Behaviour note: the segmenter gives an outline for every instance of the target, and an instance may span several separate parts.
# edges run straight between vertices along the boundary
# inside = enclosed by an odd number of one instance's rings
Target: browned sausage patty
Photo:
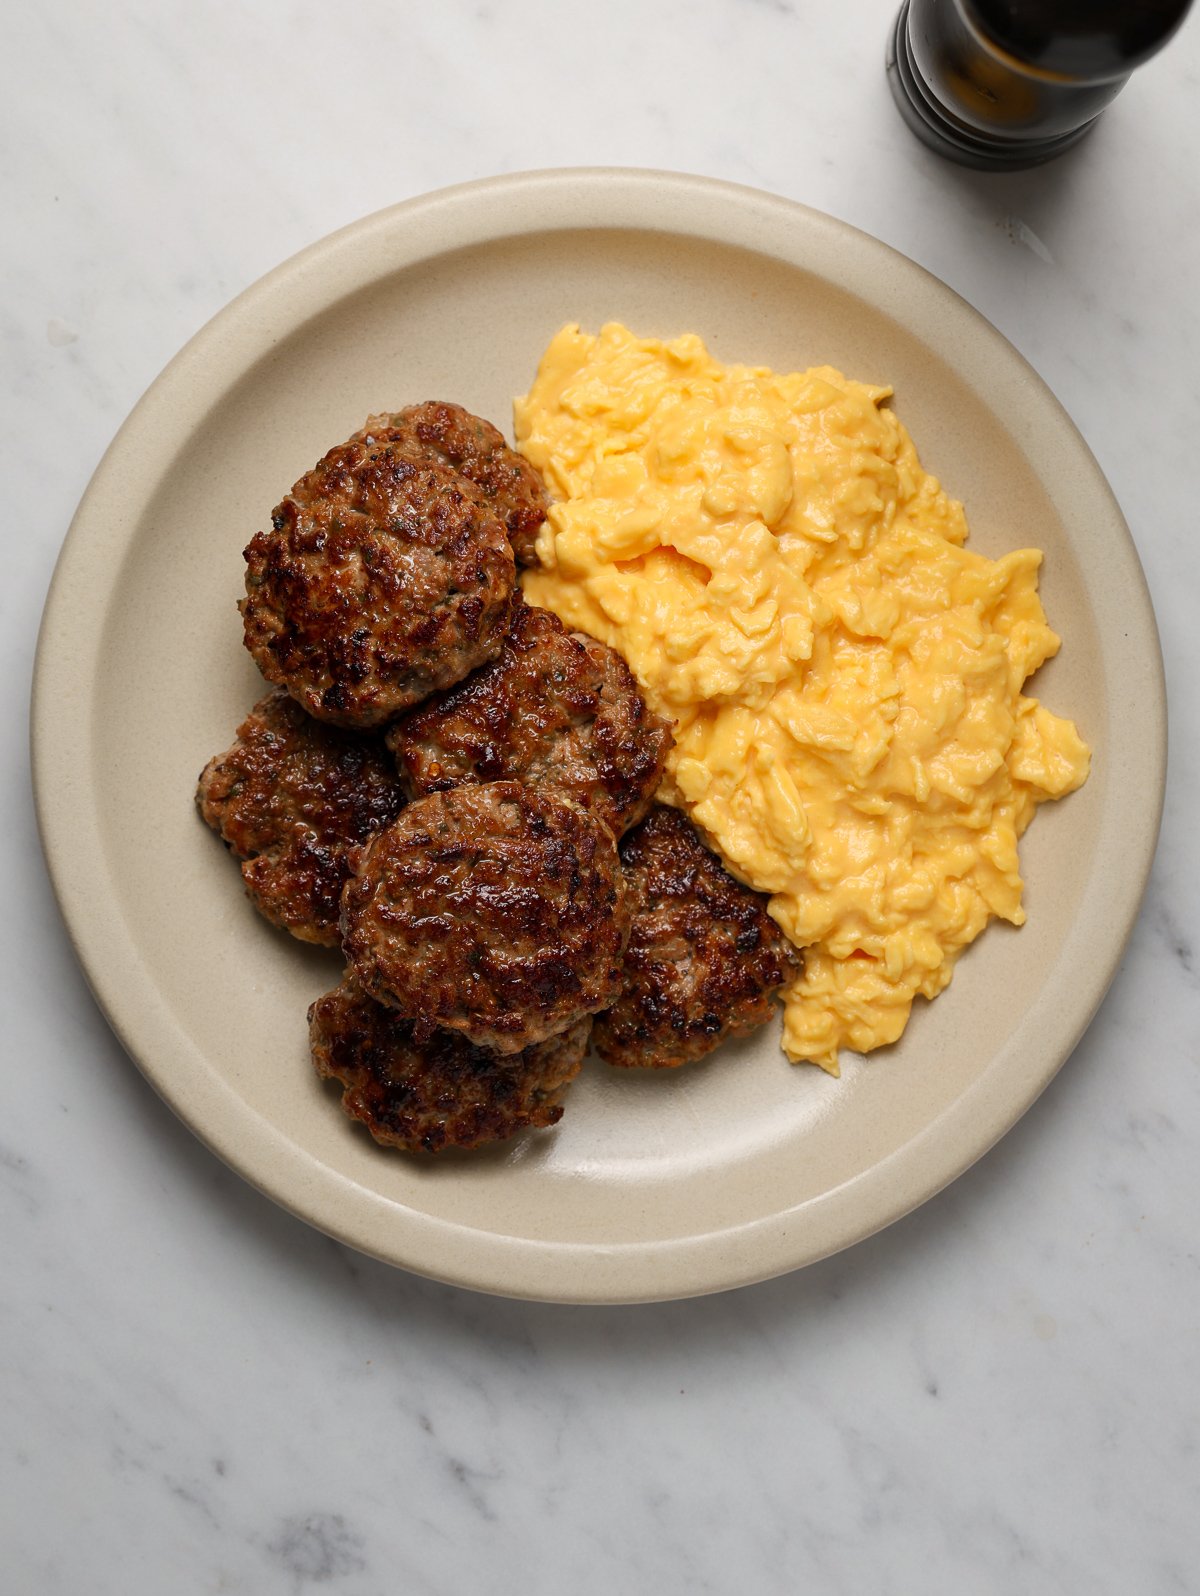
[[[474,1044],[510,1054],[538,1042],[612,1003],[620,987],[630,915],[615,844],[608,829],[555,790],[510,781],[462,787],[415,801],[367,846],[343,895],[341,920],[344,951],[363,990],[423,1025],[459,1031]]]
[[[646,814],[673,740],[668,723],[649,710],[630,671],[617,652],[583,633],[568,633],[554,614],[527,604],[518,598],[501,654],[455,687],[420,706],[389,729],[388,738],[409,795],[415,797],[467,783],[513,778],[557,786],[619,835]]]
[[[480,490],[415,442],[370,443],[361,437],[335,447],[295,486],[273,513],[271,530],[258,532],[245,551],[247,597],[241,602],[246,645],[268,680],[283,684],[312,715],[337,724],[362,728],[377,726],[434,691],[449,686],[500,651],[515,582],[515,564],[505,525]]]
[[[657,805],[644,822],[622,841],[621,855],[634,901],[633,927],[626,957],[626,986],[616,1004],[596,1020],[592,1039],[599,1057],[614,1066],[672,1068],[699,1059],[726,1039],[746,1035],[771,1018],[773,991],[799,971],[798,957],[766,910],[766,899],[733,879],[704,844],[684,814]]]
[[[481,489],[504,521],[519,564],[536,564],[535,541],[546,514],[547,502],[542,484],[533,466],[508,446],[497,428],[454,403],[428,401],[397,412],[371,416],[357,437],[384,439],[414,439]]]
[[[350,975],[338,987],[315,1002],[308,1012],[313,1061],[319,1075],[343,1083],[342,1108],[365,1125],[379,1144],[434,1153],[446,1147],[468,1148],[507,1139],[525,1128],[550,1126],[562,1118],[561,1095],[581,1067],[587,1048],[591,1019],[581,1020],[567,1031],[516,1054],[504,1055],[475,1047],[457,1034],[438,1030],[421,1042],[416,1039],[414,1023],[364,994]]]
[[[282,689],[275,689],[255,705],[237,731],[234,746],[208,763],[199,780],[197,799],[204,820],[217,831],[239,860],[248,892],[263,915],[302,940],[337,946],[340,897],[355,851],[374,832],[392,823],[405,805],[399,781],[382,739],[324,726],[311,719]]]

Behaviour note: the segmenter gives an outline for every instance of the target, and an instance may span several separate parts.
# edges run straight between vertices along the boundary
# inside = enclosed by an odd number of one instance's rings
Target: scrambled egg
[[[883,402],[891,390],[851,381],[829,367],[781,376],[761,367],[721,366],[694,334],[659,342],[610,323],[596,337],[568,325],[549,344],[530,394],[515,404],[517,445],[545,477],[553,502],[525,588],[528,598],[621,651],[656,709],[676,720],[676,744],[660,796],[688,813],[736,876],[771,897],[770,913],[806,956],[804,972],[785,993],[785,1051],[836,1073],[839,1047],[865,1051],[899,1038],[917,994],[932,998],[949,983],[956,958],[994,916],[1023,923],[1017,843],[1039,802],[1069,793],[1087,778],[1090,754],[1073,726],[1021,692],[1024,680],[1060,647],[1038,600],[1039,551],[1019,548],[995,562],[966,551],[964,512],[921,467],[908,433]]]

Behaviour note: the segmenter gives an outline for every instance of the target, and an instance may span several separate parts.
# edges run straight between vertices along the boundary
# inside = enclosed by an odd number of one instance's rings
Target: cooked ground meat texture
[[[438,1030],[418,1041],[413,1022],[365,995],[350,975],[338,987],[314,1002],[308,1013],[313,1062],[319,1075],[343,1083],[342,1108],[351,1118],[361,1121],[379,1144],[434,1153],[448,1147],[470,1148],[507,1139],[526,1128],[551,1126],[562,1117],[561,1096],[584,1062],[591,1022],[585,1018],[564,1032],[515,1054],[503,1055],[473,1046],[458,1034]]]
[[[273,513],[271,530],[259,532],[245,550],[247,595],[241,604],[246,644],[267,679],[285,686],[309,713],[323,720],[358,729],[378,726],[436,690],[448,687],[500,651],[516,582],[514,560],[505,525],[482,491],[415,442],[370,442],[360,436],[334,448],[296,485]]]
[[[501,433],[491,424],[453,403],[430,400],[396,412],[370,416],[358,436],[366,438],[414,439],[481,489],[503,519],[518,562],[527,565],[536,564],[535,542],[548,508],[540,476],[526,460],[507,445]]]
[[[626,983],[620,998],[595,1024],[592,1041],[599,1056],[613,1066],[670,1068],[700,1059],[726,1039],[746,1035],[771,1018],[773,992],[800,970],[799,958],[766,911],[766,899],[735,880],[702,841],[688,819],[676,810],[657,805],[643,823],[623,840],[620,851],[634,902],[633,926],[626,957]]]
[[[409,795],[415,797],[473,782],[513,778],[557,786],[620,835],[647,813],[673,739],[668,722],[650,711],[627,665],[612,648],[582,633],[568,633],[556,615],[518,599],[500,656],[454,687],[428,701],[389,728],[388,738]]]
[[[515,1053],[610,1005],[619,991],[630,917],[616,845],[607,828],[554,789],[507,781],[465,786],[417,800],[366,847],[343,894],[341,922],[344,949],[362,989],[425,1027],[457,1030],[477,1046]]]
[[[208,764],[199,778],[197,800],[201,813],[239,860],[249,895],[266,918],[305,941],[337,946],[340,899],[356,851],[376,831],[394,822],[405,801],[383,738],[328,727],[311,719],[283,689],[275,689],[257,703],[237,730],[235,744]]]

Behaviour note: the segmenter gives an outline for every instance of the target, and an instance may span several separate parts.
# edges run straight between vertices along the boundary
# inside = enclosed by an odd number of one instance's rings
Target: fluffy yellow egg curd
[[[1059,649],[1036,592],[1041,552],[1020,548],[993,562],[962,548],[968,530],[962,509],[921,466],[907,432],[884,402],[892,390],[851,381],[829,367],[790,374],[716,362],[699,337],[642,339],[615,322],[594,336],[568,325],[550,342],[529,395],[515,403],[517,445],[544,476],[553,504],[537,545],[540,565],[525,576],[526,597],[618,649],[656,709],[676,720],[676,741],[660,797],[686,810],[735,875],[771,897],[770,913],[805,957],[803,974],[784,992],[786,1054],[836,1073],[840,1047],[866,1052],[900,1037],[917,994],[931,999],[949,984],[956,958],[994,916],[1022,924],[1018,842],[1040,801],[1065,795],[1086,780],[1090,754],[1073,726],[1021,692],[1027,677]]]

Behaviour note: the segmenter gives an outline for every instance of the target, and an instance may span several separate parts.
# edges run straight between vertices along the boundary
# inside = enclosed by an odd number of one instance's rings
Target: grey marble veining
[[[1200,1194],[1200,905],[1195,795],[1200,786],[1200,553],[1196,539],[1200,251],[1199,22],[1135,77],[1089,141],[1043,171],[989,179],[943,166],[900,128],[882,78],[890,3],[829,8],[809,0],[620,0],[588,9],[533,0],[331,8],[273,0],[254,6],[64,3],[9,15],[0,124],[6,229],[0,326],[7,470],[0,664],[12,688],[3,730],[5,1108],[0,1119],[1,1589],[16,1596],[524,1591],[931,1593],[1184,1592],[1200,1588],[1197,1198]],[[486,1299],[393,1272],[306,1229],[222,1168],[152,1095],[107,1030],[77,970],[40,864],[29,792],[24,708],[40,607],[64,530],[95,463],[139,393],[187,337],[244,285],[312,239],[385,204],[455,180],[526,167],[608,163],[679,168],[761,185],[851,220],[926,265],[990,317],[1057,391],[1100,460],[1133,527],[1156,602],[1171,686],[1172,766],[1162,841],[1148,898],[1117,981],[1073,1060],[1012,1134],[942,1196],[885,1234],[801,1274],[717,1298],[637,1309],[563,1309]]]

